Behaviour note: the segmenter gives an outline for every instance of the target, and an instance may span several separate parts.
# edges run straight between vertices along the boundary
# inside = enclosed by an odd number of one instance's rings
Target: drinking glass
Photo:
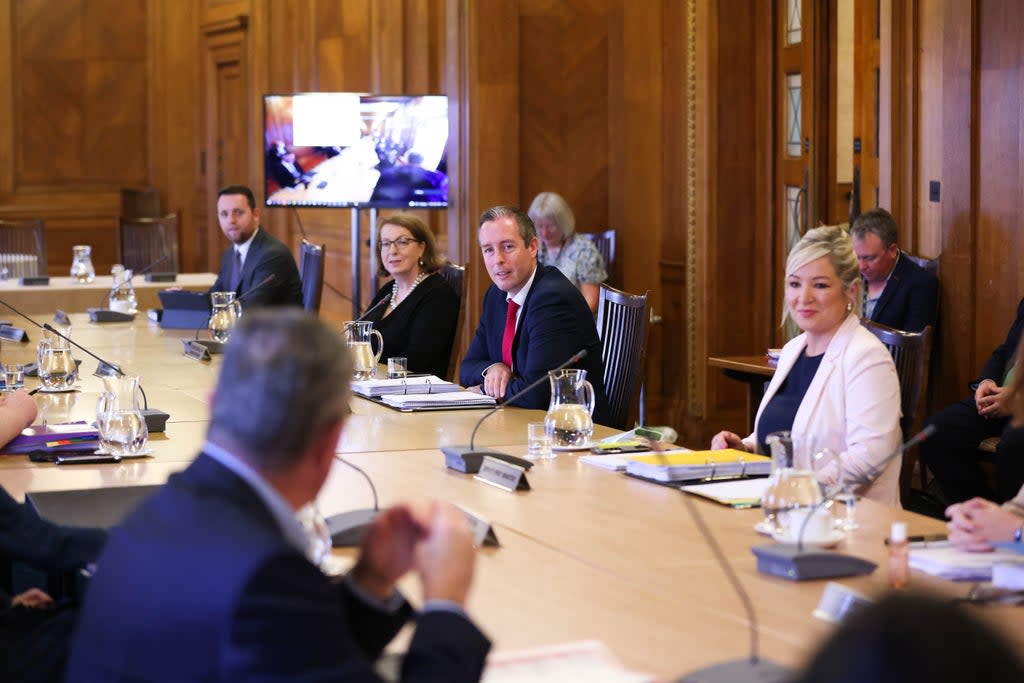
[[[844,514],[836,520],[836,527],[846,532],[858,529],[855,510],[856,500],[857,476],[844,468],[838,454],[828,448],[822,448],[813,455],[814,471],[830,466],[834,461],[837,467],[837,483],[838,491],[832,495],[834,500],[844,505]]]
[[[548,434],[545,422],[530,422],[528,425],[528,457],[532,459],[548,459],[554,457],[554,453],[551,448],[551,439]]]
[[[388,379],[405,379],[408,374],[408,365],[406,357],[393,357],[388,359],[388,366],[387,375]]]
[[[19,364],[8,363],[4,365],[5,385],[6,391],[12,392],[24,386],[24,375],[23,366]]]

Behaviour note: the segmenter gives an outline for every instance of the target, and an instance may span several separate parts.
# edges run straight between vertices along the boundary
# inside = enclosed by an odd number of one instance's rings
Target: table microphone
[[[185,354],[200,360],[208,360],[210,355],[223,353],[225,344],[226,343],[213,340],[199,340],[199,334],[203,329],[208,327],[208,322],[198,327],[195,331],[195,337],[191,340],[183,340],[184,350]],[[252,293],[274,280],[276,276],[274,273],[270,273],[267,277],[238,297],[235,301],[240,302]]]
[[[99,376],[117,376],[122,377],[126,374],[118,365],[104,360],[89,350],[57,330],[50,323],[45,323],[40,327],[67,341],[99,362],[95,374]],[[148,400],[140,381],[139,390],[143,398],[143,408],[140,412],[145,421],[148,431],[152,433],[164,432],[169,414],[158,409],[149,409]]]
[[[440,447],[445,456],[445,462],[448,467],[464,473],[477,473],[481,466],[483,457],[487,456],[508,462],[528,470],[535,464],[529,460],[487,448],[475,449],[475,436],[482,423],[498,410],[518,399],[549,378],[546,373],[502,403],[494,407],[479,419],[472,432],[469,446],[457,445]],[[588,353],[586,349],[581,350],[550,371],[558,371],[586,357]]]
[[[122,282],[113,287],[110,292],[106,294],[104,299],[101,303],[100,307],[87,309],[91,322],[101,323],[114,322],[129,322],[134,320],[136,314],[111,309],[106,306],[110,295],[128,285],[135,276],[146,273],[157,265],[168,259],[168,255],[165,255],[154,261],[137,273],[134,272]]]
[[[341,547],[358,546],[367,528],[380,512],[377,491],[369,475],[361,468],[336,453],[334,458],[360,473],[366,480],[370,487],[373,497],[373,509],[357,509],[331,516],[324,520],[330,533],[333,547]]]
[[[826,494],[822,501],[811,507],[799,529],[796,543],[778,543],[756,546],[751,549],[757,557],[757,570],[763,573],[796,581],[870,574],[878,567],[875,563],[855,556],[819,549],[805,550],[803,540],[808,523],[820,508],[832,500],[843,488],[839,486]],[[856,484],[864,484],[876,477],[892,460],[933,435],[935,431],[934,425],[928,425],[897,448],[879,463],[871,467],[868,473]]]
[[[356,319],[355,322],[359,322],[365,320],[366,316],[376,309],[390,301],[392,295],[388,293],[377,303],[372,306]]]

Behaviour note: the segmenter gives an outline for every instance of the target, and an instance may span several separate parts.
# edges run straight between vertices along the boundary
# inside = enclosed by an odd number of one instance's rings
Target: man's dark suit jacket
[[[254,291],[242,301],[243,308],[274,305],[293,305],[302,306],[302,289],[298,271],[294,258],[286,246],[265,229],[261,227],[256,233],[250,246],[242,270],[242,276],[235,296],[241,297],[271,274],[275,276],[273,280]],[[233,245],[224,252],[218,276],[210,291],[229,291],[233,260]]]
[[[935,325],[938,296],[938,281],[934,274],[927,271],[909,259],[902,253],[877,303],[870,319],[878,323],[901,330],[912,332],[919,332],[929,325]]]
[[[593,315],[579,290],[555,267],[538,265],[536,275],[521,312],[512,349],[514,375],[507,388],[506,398],[512,396],[568,359],[581,349],[587,349],[588,355],[574,366],[585,370],[596,394],[593,418],[596,423],[603,423],[609,410],[604,392],[601,346]],[[460,383],[465,386],[481,385],[483,371],[493,364],[502,361],[502,346],[507,308],[505,293],[493,285],[486,292],[479,326],[460,368]],[[509,405],[547,410],[550,400],[550,383],[543,383]]]
[[[991,379],[998,385],[1002,385],[1005,374],[1009,371],[1019,345],[1024,327],[1024,298],[1019,302],[1015,319],[1012,324],[1003,343],[995,349],[984,365],[981,374],[972,384],[977,384],[986,379]]]
[[[182,473],[175,476],[113,532],[85,600],[68,667],[68,682],[99,683],[106,681],[229,681],[377,681],[370,664],[413,613],[406,603],[397,614],[382,613],[354,597],[345,585],[327,578],[287,541],[260,497],[245,481],[210,456],[202,454]],[[478,681],[490,643],[464,616],[452,612],[432,611],[422,614],[403,664],[403,681]]]

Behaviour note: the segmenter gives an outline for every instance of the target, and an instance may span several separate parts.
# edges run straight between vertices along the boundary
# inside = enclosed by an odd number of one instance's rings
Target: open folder
[[[691,451],[683,449],[666,451],[651,455],[635,456],[629,459],[626,469],[628,474],[663,482],[703,479],[710,478],[769,475],[771,467],[771,458],[734,449]]]

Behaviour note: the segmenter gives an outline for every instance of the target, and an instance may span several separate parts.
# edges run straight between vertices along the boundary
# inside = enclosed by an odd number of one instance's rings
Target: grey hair
[[[857,259],[849,233],[842,226],[822,226],[808,231],[790,251],[785,268],[786,278],[807,264],[822,257],[827,257],[833,267],[840,282],[843,293],[847,294],[861,282],[860,273]],[[861,297],[855,295],[852,299],[852,312],[859,317],[861,308]],[[784,294],[782,323],[784,326],[790,317]]]
[[[211,409],[210,437],[223,435],[240,445],[256,466],[268,471],[285,470],[299,461],[322,431],[336,424],[348,414],[349,388],[353,367],[349,352],[340,335],[314,316],[299,309],[274,308],[247,312],[234,330],[228,343]]]
[[[503,217],[512,217],[516,221],[520,235],[527,247],[537,236],[536,229],[531,217],[518,208],[510,205],[499,205],[484,211],[480,218],[478,225],[478,230],[484,223],[496,220]]]
[[[882,208],[875,208],[858,216],[853,222],[850,231],[852,238],[863,239],[868,232],[877,235],[880,239],[884,248],[888,248],[898,240],[898,230],[895,220],[889,212]]]
[[[535,197],[527,213],[534,222],[542,218],[552,221],[557,225],[560,231],[562,240],[566,240],[574,234],[576,224],[574,214],[565,199],[559,194],[552,192],[542,192]]]

